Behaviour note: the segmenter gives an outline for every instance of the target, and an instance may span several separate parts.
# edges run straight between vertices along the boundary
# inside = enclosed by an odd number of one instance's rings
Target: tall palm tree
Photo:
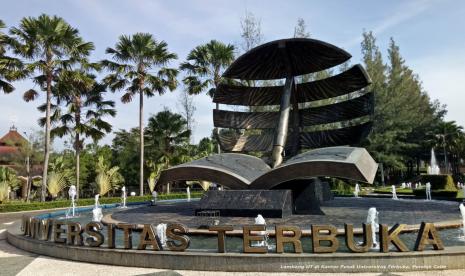
[[[71,26],[63,19],[59,17],[42,14],[38,18],[30,17],[26,17],[21,20],[19,26],[11,29],[10,32],[14,39],[13,47],[16,53],[30,61],[26,66],[27,71],[32,74],[36,73],[33,78],[34,82],[46,93],[46,101],[44,163],[42,183],[41,200],[45,201],[46,188],[50,149],[50,141],[51,123],[50,119],[52,95],[52,89],[56,81],[56,75],[62,68],[68,68],[75,62],[84,57],[87,57],[94,48],[93,42],[84,42],[80,36],[79,31]],[[24,97],[26,101],[34,100],[38,96],[38,92],[32,89],[25,92]]]
[[[187,56],[187,60],[180,65],[180,69],[186,72],[187,76],[183,80],[184,83],[189,94],[199,94],[205,92],[212,98],[217,87],[223,80],[221,76],[223,72],[234,60],[234,46],[230,44],[226,44],[212,39],[210,42],[195,47]],[[216,109],[219,109],[219,104],[216,102]],[[218,153],[220,153],[220,147],[218,143]],[[215,129],[215,133],[218,134],[218,129]]]
[[[113,61],[103,59],[102,64],[111,72],[104,80],[109,86],[112,91],[121,90],[126,91],[121,98],[123,103],[129,103],[137,93],[139,96],[139,124],[140,146],[140,176],[139,180],[140,190],[140,195],[143,196],[144,172],[144,137],[143,114],[143,103],[144,95],[151,98],[155,93],[162,94],[168,89],[173,92],[177,85],[176,77],[178,72],[176,69],[165,67],[168,63],[177,58],[177,55],[168,51],[166,42],[162,41],[158,42],[151,34],[145,33],[137,33],[131,36],[122,35],[114,48],[107,48],[105,52],[112,56]]]
[[[26,73],[23,69],[23,63],[19,59],[5,55],[9,46],[10,38],[4,33],[2,31],[6,26],[2,20],[0,20],[0,90],[7,94],[15,90],[11,82],[11,81],[19,79],[25,77]]]
[[[66,106],[66,112],[61,113],[55,118],[58,120],[57,125],[52,131],[52,137],[57,136],[62,137],[69,134],[73,136],[74,140],[73,147],[75,151],[77,199],[79,198],[80,176],[80,153],[84,146],[85,138],[91,138],[95,143],[103,138],[106,133],[110,133],[112,129],[112,125],[105,121],[103,117],[110,116],[114,117],[116,113],[114,101],[104,100],[104,94],[106,91],[106,86],[95,81],[95,76],[92,75],[81,69],[69,71],[65,70],[60,75],[56,87],[56,94],[59,100],[64,102]]]

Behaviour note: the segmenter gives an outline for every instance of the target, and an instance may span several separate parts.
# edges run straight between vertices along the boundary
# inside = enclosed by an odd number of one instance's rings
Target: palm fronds
[[[9,185],[10,184],[6,181],[0,181],[0,202],[2,202],[8,199]]]
[[[109,191],[118,187],[125,181],[119,172],[119,167],[115,166],[116,167],[109,168],[108,164],[107,164],[101,155],[98,160],[96,171],[98,173],[95,180],[96,185],[98,189],[98,193],[102,196],[108,193]]]
[[[66,187],[70,185],[70,173],[69,171],[57,172],[53,171],[49,174],[48,178],[47,189],[49,193],[53,198],[57,197],[59,193],[65,189]]]

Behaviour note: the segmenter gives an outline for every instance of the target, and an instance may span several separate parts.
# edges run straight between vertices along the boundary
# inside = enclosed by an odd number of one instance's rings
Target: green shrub
[[[442,190],[453,191],[457,191],[453,178],[451,175],[421,175],[421,181],[422,185],[424,185],[428,182],[432,183],[431,184],[431,189],[434,190]]]
[[[11,212],[37,210],[59,208],[70,207],[70,200],[55,200],[57,201],[39,202],[33,202],[27,203],[19,201],[14,201],[2,204],[0,204],[0,213]],[[170,194],[162,194],[158,195],[158,200],[175,199],[180,199],[187,198],[187,193],[172,193]],[[103,197],[99,199],[100,204],[108,204],[121,203],[121,197],[113,197],[109,198]],[[127,198],[127,202],[142,202],[151,200],[153,198],[150,196],[131,196]],[[76,201],[76,206],[88,206],[94,204],[94,198],[87,198],[85,199],[80,199]],[[203,194],[203,192],[191,192],[191,198],[200,198]]]
[[[354,188],[348,183],[342,180],[338,179],[331,179],[330,184],[331,192],[332,192],[336,195],[353,195]]]

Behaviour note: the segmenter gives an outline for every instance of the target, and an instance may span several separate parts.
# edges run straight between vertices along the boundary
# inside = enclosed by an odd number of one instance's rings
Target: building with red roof
[[[18,132],[16,127],[12,126],[7,134],[6,134],[0,138],[0,166],[11,166],[13,161],[20,153],[20,147],[28,143],[27,139],[26,139]]]

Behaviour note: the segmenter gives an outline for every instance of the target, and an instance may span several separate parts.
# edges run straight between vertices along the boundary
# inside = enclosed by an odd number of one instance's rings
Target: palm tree
[[[20,183],[14,170],[10,168],[1,166],[0,169],[0,203],[7,199],[8,199],[10,190],[16,190],[20,184],[18,183]]]
[[[55,199],[62,190],[68,186],[73,182],[73,178],[72,171],[68,168],[66,168],[63,159],[63,155],[55,159],[50,166],[51,172],[48,178],[47,189],[52,199]]]
[[[444,165],[446,169],[446,172],[451,172],[448,170],[453,169],[449,165],[449,163],[454,160],[448,160],[448,154],[452,157],[460,153],[461,149],[461,143],[463,139],[463,135],[464,135],[462,126],[457,125],[455,121],[450,121],[446,122],[442,122],[438,124],[436,132],[436,146],[438,149],[442,148],[444,157]]]
[[[162,41],[158,42],[151,34],[145,33],[137,33],[131,36],[122,35],[114,48],[107,48],[106,53],[110,54],[115,61],[105,60],[101,63],[111,72],[104,80],[109,86],[112,91],[120,90],[124,90],[125,92],[121,99],[123,103],[129,103],[137,93],[139,96],[139,125],[140,147],[140,176],[139,180],[140,190],[140,195],[143,196],[144,170],[144,137],[143,114],[143,103],[144,95],[151,98],[155,93],[162,94],[168,89],[173,92],[177,85],[176,75],[179,72],[175,69],[165,67],[172,60],[177,59],[177,55],[168,51],[166,42]]]
[[[187,127],[187,121],[179,114],[173,113],[168,110],[164,110],[149,118],[148,125],[146,129],[145,134],[148,144],[147,146],[152,155],[155,159],[154,164],[163,164],[162,168],[165,168],[182,162],[189,153],[185,150],[189,148],[186,146],[189,142],[191,132]]]
[[[189,94],[199,94],[205,92],[212,98],[216,89],[223,80],[221,76],[223,72],[234,60],[234,45],[226,44],[212,39],[209,43],[197,46],[187,55],[187,61],[181,64],[180,69],[186,72],[187,74],[183,81]],[[219,104],[216,102],[216,109],[219,109]],[[218,136],[218,129],[215,129],[215,132]],[[220,147],[218,144],[218,153],[220,153]]]
[[[119,172],[119,167],[115,166],[110,168],[106,161],[104,160],[103,156],[99,156],[96,170],[97,174],[95,181],[96,185],[98,189],[98,193],[102,196],[108,193],[109,191],[118,187],[125,181]]]
[[[68,68],[75,62],[84,57],[87,57],[94,48],[93,42],[84,42],[79,35],[79,31],[70,26],[63,18],[43,14],[36,18],[32,17],[26,17],[21,20],[18,28],[13,28],[9,31],[14,37],[13,46],[16,53],[30,61],[26,66],[26,70],[32,74],[37,72],[33,79],[46,94],[46,101],[44,161],[44,165],[42,183],[41,200],[45,201],[47,178],[50,150],[50,143],[51,121],[50,119],[52,95],[52,89],[56,81],[56,74],[63,68]],[[32,89],[25,92],[24,97],[26,101],[34,100],[38,96],[38,92]]]
[[[66,112],[55,119],[59,120],[58,125],[52,130],[52,137],[57,136],[62,137],[69,134],[73,136],[74,140],[73,147],[75,151],[76,173],[76,180],[77,198],[79,198],[80,176],[80,153],[84,146],[85,138],[91,138],[95,143],[104,137],[106,133],[110,133],[113,126],[104,120],[104,116],[115,116],[114,101],[109,101],[104,99],[103,95],[106,91],[106,86],[95,81],[95,76],[89,74],[81,69],[69,71],[63,71],[60,75],[56,87],[56,94],[59,100],[65,102],[66,108]]]
[[[7,49],[9,46],[10,38],[1,31],[1,30],[5,28],[6,26],[2,20],[0,20],[0,90],[7,94],[13,92],[14,88],[10,81],[16,80],[25,77],[25,73],[26,73],[23,69],[23,63],[19,59],[7,56],[6,53]]]
[[[199,94],[206,91],[209,96],[213,97],[216,88],[223,80],[221,76],[223,72],[234,60],[234,46],[230,44],[226,44],[212,39],[209,43],[197,46],[187,55],[187,61],[181,64],[180,69],[186,72],[187,74],[183,81],[189,94]],[[216,107],[218,110],[218,103]]]

